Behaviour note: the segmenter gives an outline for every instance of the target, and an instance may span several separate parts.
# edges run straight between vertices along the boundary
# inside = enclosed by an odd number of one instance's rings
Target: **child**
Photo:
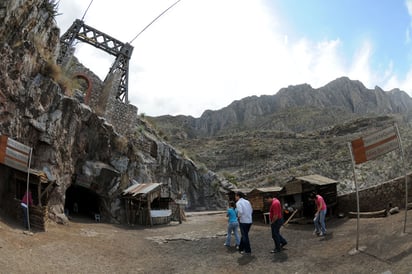
[[[231,238],[232,230],[235,236],[236,248],[239,248],[240,240],[238,232],[239,224],[238,222],[237,211],[235,207],[235,203],[234,201],[230,201],[229,203],[229,207],[227,211],[228,223],[227,235],[226,239],[225,246],[230,247]]]

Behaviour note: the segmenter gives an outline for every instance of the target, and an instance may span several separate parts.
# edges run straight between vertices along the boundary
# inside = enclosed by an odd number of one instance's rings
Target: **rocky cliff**
[[[56,2],[47,0],[21,0],[17,1],[3,1],[0,5],[0,52],[0,118],[0,129],[1,133],[33,148],[32,168],[48,171],[56,181],[56,186],[51,193],[48,202],[51,217],[56,220],[58,216],[64,218],[63,214],[67,189],[74,183],[89,187],[99,199],[103,219],[110,222],[124,222],[124,209],[122,198],[122,191],[134,182],[145,183],[152,182],[161,183],[169,192],[170,197],[174,199],[178,193],[184,192],[187,196],[189,209],[217,209],[224,208],[226,204],[222,186],[226,186],[219,176],[194,162],[160,138],[156,132],[145,119],[136,115],[127,126],[129,130],[127,135],[120,134],[122,125],[115,125],[111,123],[112,116],[84,103],[75,95],[79,93],[74,84],[73,70],[64,70],[55,63],[59,52],[59,39],[60,31],[55,24]],[[98,79],[94,79],[94,88],[97,93],[103,85]],[[8,191],[0,187],[0,196],[6,196]]]
[[[254,96],[237,100],[221,110],[212,111],[207,110],[198,118],[183,116],[169,116],[151,117],[152,121],[171,143],[185,151],[192,157],[239,186],[245,187],[281,185],[291,177],[317,173],[338,180],[340,193],[350,192],[354,190],[351,158],[347,143],[355,138],[396,122],[400,129],[407,162],[411,161],[411,130],[410,126],[412,105],[412,99],[405,92],[398,89],[385,91],[378,87],[367,89],[361,82],[342,77],[331,82],[323,87],[315,89],[306,84],[284,88],[274,95]],[[401,157],[399,153],[392,153],[362,167],[360,184],[364,187],[371,186],[403,174]]]
[[[380,115],[401,113],[406,116],[412,109],[412,99],[403,91],[396,89],[387,92],[378,87],[374,89],[367,89],[361,82],[351,80],[345,76],[331,82],[323,87],[316,89],[307,84],[286,87],[280,90],[274,95],[252,96],[235,101],[226,107],[215,111],[207,110],[198,118],[187,116],[179,116],[175,117],[165,116],[156,117],[153,119],[160,128],[173,137],[206,137],[220,135],[238,131],[264,129],[291,132],[300,132],[311,131],[334,125],[352,118],[367,115]],[[176,134],[179,127],[185,132],[180,132],[181,136]],[[167,130],[173,128],[173,132]]]

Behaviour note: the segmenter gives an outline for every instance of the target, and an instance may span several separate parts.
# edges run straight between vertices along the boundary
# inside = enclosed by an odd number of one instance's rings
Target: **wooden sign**
[[[31,151],[31,148],[27,146],[12,139],[5,135],[0,135],[0,163],[24,172],[27,172],[29,163],[29,159]]]
[[[351,142],[352,147],[352,151],[356,165],[376,158],[381,155],[385,154],[399,148],[399,141],[397,133],[395,126],[389,127],[369,135],[356,139]]]

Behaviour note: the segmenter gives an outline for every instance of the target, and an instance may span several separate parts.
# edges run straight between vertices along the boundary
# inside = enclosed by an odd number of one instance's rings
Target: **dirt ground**
[[[313,228],[311,224],[290,224],[286,227],[282,228],[281,232],[288,241],[287,249],[277,255],[268,253],[273,247],[269,225],[263,224],[263,218],[254,222],[250,232],[252,255],[240,255],[233,246],[229,248],[224,246],[227,220],[224,213],[187,213],[187,220],[180,224],[160,225],[152,227],[127,227],[95,222],[85,219],[73,219],[69,225],[50,224],[47,232],[32,231],[32,235],[24,233],[19,223],[0,217],[0,273],[227,273],[408,273],[412,273],[412,216],[408,216],[406,233],[402,233],[405,214],[402,212],[385,218],[360,219],[358,252],[356,252],[357,219],[335,218],[327,220],[328,235],[323,238],[312,235]]]

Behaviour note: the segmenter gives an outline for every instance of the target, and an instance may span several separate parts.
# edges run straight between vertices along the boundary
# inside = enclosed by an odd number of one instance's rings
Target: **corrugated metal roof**
[[[29,171],[29,173],[34,175],[38,177],[39,178],[41,183],[49,183],[47,182],[52,181],[48,176],[48,174],[43,171],[35,169],[30,168]]]
[[[240,188],[236,189],[232,189],[231,191],[235,193],[240,192],[244,194],[247,194],[251,192],[253,190],[250,188]]]
[[[161,184],[157,183],[143,183],[139,184],[135,184],[129,187],[123,191],[123,194],[126,195],[128,194],[134,196],[141,194],[145,194],[150,193],[150,192],[155,190],[161,186]]]
[[[300,177],[296,177],[296,179],[311,183],[311,184],[322,185],[337,183],[338,183],[338,181],[322,176],[317,174],[313,174],[313,175],[302,176]]]
[[[278,192],[282,191],[283,187],[275,186],[271,186],[273,187],[264,187],[254,188],[257,190],[261,192]]]

